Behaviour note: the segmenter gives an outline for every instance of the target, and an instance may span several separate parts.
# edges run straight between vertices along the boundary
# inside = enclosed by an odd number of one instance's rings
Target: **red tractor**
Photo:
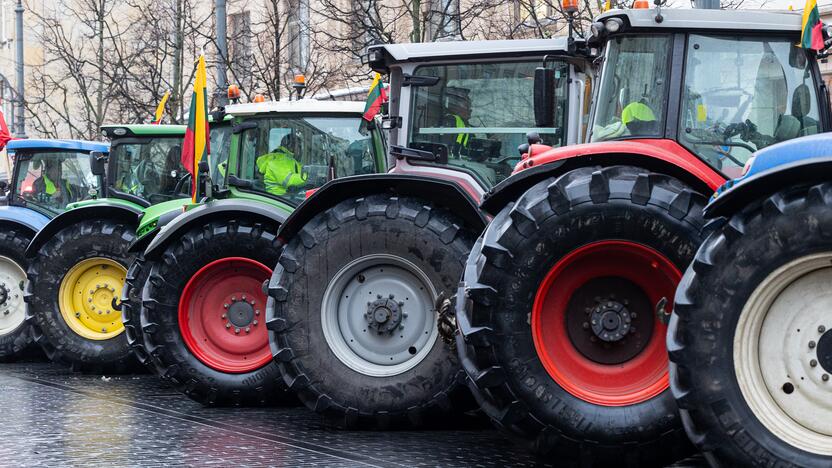
[[[702,211],[709,195],[728,178],[738,175],[753,152],[774,143],[831,129],[828,94],[820,77],[816,54],[794,46],[800,37],[801,15],[787,12],[703,10],[668,10],[659,8],[604,12],[593,24],[589,45],[596,49],[600,76],[589,124],[589,144],[553,149],[533,144],[513,175],[487,194],[481,207],[495,217],[470,254],[457,298],[458,352],[481,407],[497,424],[540,453],[589,464],[647,466],[677,460],[689,447],[669,385],[666,326],[676,287],[706,234]],[[545,92],[535,99],[546,104]]]

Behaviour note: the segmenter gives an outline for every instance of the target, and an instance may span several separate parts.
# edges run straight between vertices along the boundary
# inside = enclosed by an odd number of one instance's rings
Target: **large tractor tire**
[[[28,263],[24,255],[25,250],[31,239],[31,234],[13,226],[3,225],[0,229],[0,362],[10,361],[21,355],[32,344],[33,340],[30,326],[25,320],[25,305],[23,297],[24,286],[26,281],[26,267]]]
[[[703,244],[678,288],[668,336],[671,385],[691,440],[703,451],[713,466],[832,467],[832,316],[832,184],[827,184],[790,188],[749,205],[714,231]]]
[[[121,308],[123,325],[125,329],[125,335],[129,345],[136,359],[143,365],[149,365],[149,357],[145,351],[144,334],[142,333],[140,321],[142,292],[150,270],[142,254],[138,254],[130,266],[127,273],[121,296]]]
[[[677,283],[701,241],[703,196],[671,177],[628,166],[582,168],[538,183],[497,215],[470,254],[457,302],[458,342],[460,357],[481,407],[496,423],[538,454],[584,465],[649,466],[666,464],[690,451],[668,383],[663,306],[669,308]]]
[[[129,244],[135,239],[134,227],[114,220],[98,219],[74,224],[61,230],[43,245],[39,253],[31,262],[28,272],[29,282],[26,288],[27,320],[32,324],[35,339],[52,361],[66,365],[77,371],[96,373],[123,373],[135,371],[140,367],[132,357],[124,333],[118,299],[132,255],[128,251]]]
[[[244,219],[214,220],[191,230],[169,245],[158,260],[140,265],[148,274],[142,293],[138,320],[136,303],[131,305],[131,326],[138,321],[135,345],[142,344],[138,354],[146,358],[157,373],[192,399],[209,406],[239,406],[285,404],[296,402],[292,394],[288,392],[270,351],[265,321],[266,296],[263,286],[272,274],[270,266],[277,263],[279,252],[276,236],[276,226],[268,226]],[[135,276],[139,279],[143,275],[134,269]]]
[[[419,199],[372,195],[365,198],[348,199],[314,217],[285,247],[271,281],[268,320],[272,349],[288,385],[308,407],[322,415],[327,422],[341,427],[384,428],[432,425],[455,410],[464,411],[473,403],[464,386],[464,376],[451,345],[453,331],[440,336],[440,305],[456,289],[473,237],[458,218]]]

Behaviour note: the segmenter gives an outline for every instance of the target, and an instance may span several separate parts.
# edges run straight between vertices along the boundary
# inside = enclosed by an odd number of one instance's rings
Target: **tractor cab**
[[[510,175],[520,156],[516,148],[527,141],[527,134],[535,132],[543,144],[558,147],[583,141],[583,117],[589,104],[584,98],[592,86],[589,62],[577,57],[566,37],[542,40],[473,41],[419,44],[393,44],[371,47],[368,52],[369,65],[375,71],[389,76],[389,105],[382,124],[389,132],[392,173],[420,174],[455,179],[464,186],[474,186],[478,196]],[[534,99],[535,70],[544,57],[549,67],[554,69],[552,88],[554,101],[546,126],[535,126]]]
[[[100,158],[108,153],[110,147],[106,143],[72,140],[34,140],[14,140],[8,143],[7,149],[14,160],[12,175],[8,184],[0,193],[5,192],[5,196],[0,199],[0,203],[10,206],[21,206],[29,208],[51,218],[66,210],[69,204],[98,197],[100,181],[93,173],[91,166],[95,158]]]
[[[600,75],[588,135],[590,142],[630,140],[663,140],[662,145],[673,152],[689,152],[728,178],[737,176],[753,153],[775,143],[828,130],[830,123],[828,93],[819,73],[816,53],[795,46],[800,40],[801,16],[792,12],[699,9],[679,10],[632,9],[610,11],[599,16],[593,24],[588,44],[599,49],[598,63]]]
[[[307,191],[315,189],[335,178],[363,174],[372,174],[382,171],[385,166],[384,155],[384,144],[381,133],[374,124],[362,123],[363,103],[356,102],[303,100],[279,101],[227,105],[225,112],[233,117],[231,144],[227,166],[220,164],[211,170],[223,178],[228,191],[224,196],[247,198],[254,196],[265,196],[294,206],[305,200]]]

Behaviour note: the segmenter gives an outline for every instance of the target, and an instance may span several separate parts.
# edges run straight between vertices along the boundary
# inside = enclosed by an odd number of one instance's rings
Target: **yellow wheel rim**
[[[106,340],[121,334],[124,329],[120,312],[113,307],[113,299],[119,304],[118,298],[124,284],[127,269],[112,259],[96,257],[80,261],[65,275],[61,283],[59,293],[59,309],[65,321],[74,332],[83,337],[92,340]]]

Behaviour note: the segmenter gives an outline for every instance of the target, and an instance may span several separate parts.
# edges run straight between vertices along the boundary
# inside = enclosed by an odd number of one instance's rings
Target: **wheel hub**
[[[96,257],[80,261],[67,272],[60,284],[59,297],[59,306],[61,314],[68,326],[77,334],[89,340],[105,340],[113,338],[123,332],[121,314],[116,308],[118,301],[118,292],[123,288],[126,272],[125,267],[110,258]]]
[[[244,297],[239,300],[235,297],[231,299],[231,303],[228,308],[227,317],[229,323],[235,327],[249,327],[254,320],[255,316],[254,301],[252,300],[250,304]]]
[[[591,328],[596,337],[606,342],[616,342],[622,339],[629,333],[631,321],[630,313],[624,304],[614,301],[607,301],[596,306],[591,313]]]
[[[9,296],[9,291],[6,287],[5,283],[0,283],[0,306],[1,306],[5,305]]]
[[[379,334],[391,334],[401,327],[404,316],[402,311],[404,303],[395,301],[395,296],[391,293],[387,298],[383,298],[379,294],[374,302],[368,302],[365,318],[370,328],[374,330]]]
[[[820,365],[827,373],[832,373],[832,330],[826,330],[817,343],[817,354]],[[832,390],[832,385],[829,386]]]

